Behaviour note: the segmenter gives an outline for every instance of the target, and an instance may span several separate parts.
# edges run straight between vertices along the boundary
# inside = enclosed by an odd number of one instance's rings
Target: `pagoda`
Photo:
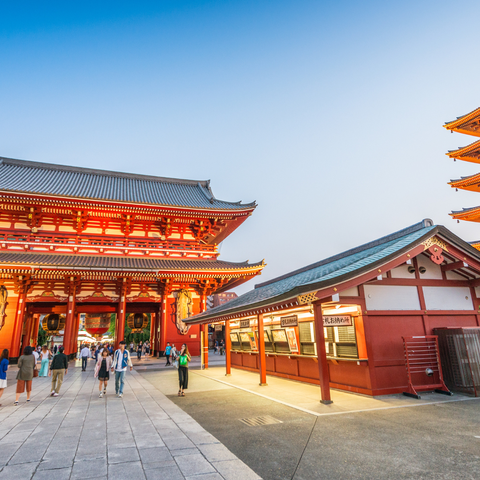
[[[468,114],[457,118],[456,120],[447,123],[443,126],[452,132],[457,132],[478,137],[480,137],[480,108],[478,108]],[[446,155],[455,160],[460,160],[480,164],[480,139],[468,145],[449,152]],[[450,181],[451,188],[480,192],[480,172],[473,175]],[[461,209],[461,211],[453,211],[450,215],[458,221],[462,220],[476,222],[480,222],[480,206]],[[475,242],[471,245],[480,250],[480,242]]]
[[[200,352],[200,327],[186,325],[183,320],[206,309],[207,296],[239,285],[260,274],[265,265],[263,261],[251,264],[247,262],[235,263],[219,260],[217,246],[242,224],[256,209],[255,202],[246,204],[218,200],[213,194],[208,181],[184,180],[10,159],[0,157],[0,350],[8,348],[12,359],[17,358],[26,345],[35,345],[41,315],[52,314],[62,318],[63,344],[68,355],[76,354],[78,328],[81,314],[96,316],[116,313],[115,344],[123,340],[126,320],[151,316],[150,339],[155,352],[164,352],[167,341],[178,346],[186,342],[194,356]]]

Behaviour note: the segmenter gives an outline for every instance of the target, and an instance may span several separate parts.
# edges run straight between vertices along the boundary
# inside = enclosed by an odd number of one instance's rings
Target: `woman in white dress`
[[[40,353],[41,366],[39,374],[40,377],[47,377],[49,368],[50,352],[47,347],[48,346],[44,345]]]

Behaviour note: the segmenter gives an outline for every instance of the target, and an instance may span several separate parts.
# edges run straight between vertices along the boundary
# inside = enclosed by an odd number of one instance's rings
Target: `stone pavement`
[[[84,373],[71,363],[59,397],[50,397],[50,378],[35,378],[33,384],[32,401],[27,405],[25,393],[21,398],[19,407],[13,406],[15,391],[15,368],[11,368],[8,377],[9,385],[0,401],[4,406],[0,408],[0,479],[19,480],[108,479],[166,479],[170,480],[183,479],[209,480],[220,479],[256,479],[261,478],[187,414],[172,402],[152,384],[135,371],[127,373],[123,399],[115,397],[113,381],[109,384],[106,398],[98,398],[98,383],[93,377],[93,362],[89,362],[88,370]]]

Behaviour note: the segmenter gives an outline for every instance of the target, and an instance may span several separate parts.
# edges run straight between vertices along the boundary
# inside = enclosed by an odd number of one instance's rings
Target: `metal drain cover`
[[[249,426],[254,426],[269,425],[273,424],[284,423],[283,422],[271,416],[267,415],[265,416],[259,416],[257,417],[240,419],[240,421]]]

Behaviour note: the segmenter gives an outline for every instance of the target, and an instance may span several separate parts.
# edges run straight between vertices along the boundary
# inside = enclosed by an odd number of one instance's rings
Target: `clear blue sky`
[[[265,259],[268,263],[260,282],[430,217],[468,240],[480,239],[480,224],[456,224],[448,215],[452,209],[480,205],[480,194],[453,191],[445,182],[480,171],[480,166],[448,160],[444,152],[475,141],[473,137],[447,133],[442,124],[478,107],[480,64],[476,50],[480,9],[479,1],[298,1],[180,1],[130,2],[0,2],[0,156],[181,178],[210,179],[216,197],[229,201],[257,201],[259,205],[253,216],[222,245],[221,259],[236,261]],[[253,288],[253,282],[239,290]]]

